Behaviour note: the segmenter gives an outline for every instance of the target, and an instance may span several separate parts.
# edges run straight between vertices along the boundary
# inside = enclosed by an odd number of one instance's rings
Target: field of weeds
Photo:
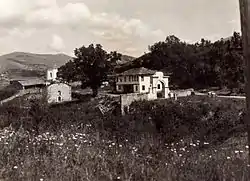
[[[62,126],[58,125],[57,129],[47,129],[45,123],[39,122],[44,126],[36,132],[32,132],[21,125],[14,128],[12,124],[0,130],[0,179],[5,180],[75,180],[108,181],[122,180],[127,181],[148,181],[152,180],[161,181],[166,180],[195,181],[222,180],[247,181],[247,162],[248,148],[245,132],[237,129],[243,125],[240,117],[245,103],[232,100],[201,99],[196,97],[173,101],[148,103],[142,102],[134,104],[131,113],[122,118],[114,115],[103,116],[92,113],[88,103],[63,106],[46,110],[39,118],[47,119],[54,114],[54,119],[68,120],[68,124]],[[157,129],[158,120],[161,124],[161,129]],[[177,129],[184,124],[186,128]],[[198,129],[207,128],[200,133]],[[203,124],[196,124],[199,120]],[[102,122],[101,126],[95,122]],[[32,110],[38,113],[39,109]],[[56,114],[59,110],[64,112]],[[219,134],[212,137],[215,132]],[[83,109],[78,109],[80,104]],[[17,119],[13,115],[11,119]],[[70,111],[75,111],[73,115]],[[56,124],[61,124],[57,120]],[[209,122],[212,126],[207,126]],[[228,135],[224,135],[225,131]]]

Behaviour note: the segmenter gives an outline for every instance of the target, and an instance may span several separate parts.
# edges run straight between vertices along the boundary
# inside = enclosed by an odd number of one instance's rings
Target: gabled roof
[[[119,74],[117,75],[152,75],[156,73],[156,71],[154,70],[149,69],[142,67],[138,68],[130,69]]]

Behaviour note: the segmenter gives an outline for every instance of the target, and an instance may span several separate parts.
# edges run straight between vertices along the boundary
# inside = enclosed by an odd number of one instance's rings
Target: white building
[[[163,72],[160,72],[148,69],[147,69],[143,67],[139,68],[131,69],[115,76],[116,82],[116,92],[121,93],[126,93],[124,94],[131,93],[146,93],[155,94],[158,96],[156,97],[168,98],[170,93],[169,86],[169,76],[164,76]]]
[[[52,68],[47,70],[46,85],[47,85],[46,90],[47,95],[48,103],[54,103],[67,102],[72,100],[71,93],[71,87],[69,84],[61,82],[58,78],[57,76],[58,70],[57,68]]]
[[[71,95],[71,86],[65,83],[61,83],[60,82],[56,83],[53,83],[47,86],[46,91],[47,89],[47,95],[48,103],[54,103],[67,102],[72,100]]]
[[[57,78],[58,69],[56,68],[51,68],[47,70],[46,79],[48,81],[55,81]]]

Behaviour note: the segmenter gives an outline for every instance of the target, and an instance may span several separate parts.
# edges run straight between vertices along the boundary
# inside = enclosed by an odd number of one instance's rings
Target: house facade
[[[47,95],[48,103],[54,103],[67,102],[72,100],[71,95],[71,86],[65,83],[64,83],[59,82],[55,83],[48,85],[46,89]]]
[[[167,98],[169,94],[169,76],[164,76],[163,72],[156,71],[148,69],[147,69],[143,67],[139,68],[131,69],[122,73],[115,75],[116,85],[116,92],[119,93],[124,94],[133,93],[137,93],[141,94],[146,93],[156,94],[157,97]]]

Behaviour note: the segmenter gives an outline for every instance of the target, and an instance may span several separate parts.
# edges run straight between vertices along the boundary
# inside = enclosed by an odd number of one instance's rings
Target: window
[[[50,77],[52,78],[52,73],[50,73]]]
[[[60,103],[61,101],[61,97],[59,95],[58,100]]]
[[[139,76],[136,76],[136,81],[139,81]]]
[[[118,90],[121,90],[121,87],[122,86],[118,85]]]
[[[124,78],[124,82],[126,82],[126,75]]]
[[[58,95],[61,96],[61,91],[58,91]]]
[[[158,84],[158,89],[160,89],[160,84]]]
[[[122,82],[122,78],[120,78],[120,82]]]
[[[144,81],[144,76],[141,76],[141,81]]]
[[[135,91],[138,91],[138,85],[135,86]]]
[[[131,82],[131,76],[129,76],[129,82]]]
[[[145,90],[145,85],[142,85],[142,90]]]

